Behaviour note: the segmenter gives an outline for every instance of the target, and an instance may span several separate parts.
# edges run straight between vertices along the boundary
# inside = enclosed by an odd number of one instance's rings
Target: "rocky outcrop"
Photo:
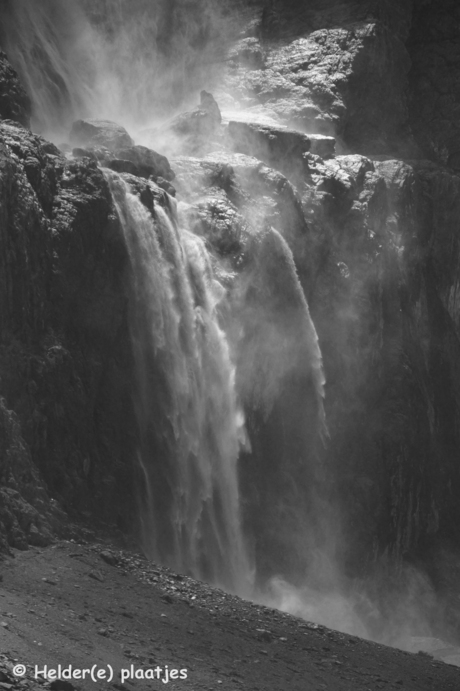
[[[16,72],[9,63],[5,54],[0,49],[0,119],[9,119],[17,122],[26,127],[30,125],[31,106],[31,102],[20,81]]]

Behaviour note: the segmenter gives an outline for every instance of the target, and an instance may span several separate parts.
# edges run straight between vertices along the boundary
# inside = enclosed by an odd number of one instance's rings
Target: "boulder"
[[[124,127],[121,126],[114,122],[106,120],[86,119],[73,122],[70,134],[70,139],[73,144],[80,147],[98,147],[103,146],[112,151],[122,148],[134,146],[134,142]]]

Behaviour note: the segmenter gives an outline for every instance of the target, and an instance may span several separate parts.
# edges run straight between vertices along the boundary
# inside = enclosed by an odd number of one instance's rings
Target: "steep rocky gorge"
[[[31,112],[30,101],[3,52],[0,56],[1,169],[0,377],[0,533],[3,549],[45,543],[66,526],[64,512],[74,518],[89,514],[129,532],[137,532],[139,419],[136,408],[135,357],[129,331],[131,267],[119,220],[101,165],[115,171],[128,182],[148,210],[175,206],[166,192],[177,196],[179,222],[204,240],[225,296],[220,315],[236,367],[236,389],[245,414],[248,442],[239,457],[244,532],[253,550],[259,581],[275,575],[327,589],[357,579],[382,571],[390,579],[405,562],[425,569],[440,590],[450,587],[445,565],[455,566],[460,536],[459,398],[460,394],[459,254],[460,182],[458,175],[456,6],[454,2],[329,0],[305,2],[243,2],[219,81],[209,85],[222,112],[206,91],[197,107],[142,135],[150,148],[135,146],[130,138],[114,143],[103,128],[103,140],[74,140],[67,153],[26,129]],[[169,481],[162,464],[174,453],[166,427],[168,390],[154,364],[152,378],[159,392],[150,447],[162,497]],[[326,380],[324,402],[318,354],[309,314],[318,335]],[[318,555],[336,567],[333,573],[318,567]]]

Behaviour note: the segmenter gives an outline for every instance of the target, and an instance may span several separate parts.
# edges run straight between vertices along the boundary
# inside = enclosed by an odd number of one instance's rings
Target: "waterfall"
[[[137,414],[139,429],[139,463],[143,482],[142,525],[144,544],[149,555],[174,567],[242,594],[249,592],[251,576],[241,528],[237,465],[240,446],[245,443],[244,416],[238,405],[235,390],[235,371],[226,337],[218,321],[218,305],[225,291],[215,278],[203,240],[179,225],[174,208],[167,211],[155,204],[153,217],[122,179],[110,171],[105,171],[122,226],[130,258],[132,287],[130,305],[130,322],[137,377]]]

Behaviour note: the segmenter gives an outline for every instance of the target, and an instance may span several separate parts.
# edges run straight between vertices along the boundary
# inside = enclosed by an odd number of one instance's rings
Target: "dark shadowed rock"
[[[141,172],[138,166],[133,162],[129,160],[121,158],[121,159],[115,158],[117,159],[112,158],[106,162],[106,166],[112,170],[119,173],[125,173],[141,177],[148,177],[148,175],[141,175]]]
[[[95,147],[102,146],[107,148],[112,151],[120,148],[133,146],[134,143],[125,128],[111,121],[105,120],[88,119],[86,120],[78,120],[73,123],[70,135],[71,142],[82,147]]]
[[[93,500],[103,511],[116,509],[112,521],[121,517],[122,502],[114,497],[104,506],[101,496],[116,490],[118,472],[122,469],[123,498],[129,497],[130,471],[117,461],[106,445],[110,438],[119,450],[129,445],[128,437],[120,438],[109,420],[130,415],[130,352],[125,309],[124,277],[125,245],[106,182],[97,162],[89,157],[66,161],[55,146],[10,121],[0,124],[0,243],[6,250],[0,254],[0,372],[2,403],[0,414],[0,520],[1,548],[48,544],[52,535],[65,527],[64,515],[50,495],[58,498],[66,509],[77,507],[87,510]],[[95,438],[95,418],[107,430],[100,448]]]
[[[335,152],[335,138],[330,136],[318,134],[309,134],[308,136],[310,140],[310,153],[317,155],[324,159],[330,158],[334,156]]]
[[[52,503],[40,477],[38,469],[33,462],[27,446],[18,416],[12,411],[7,409],[4,400],[0,398],[0,550],[5,549],[7,544],[18,549],[27,549],[28,545],[43,546],[52,542],[51,531],[58,528],[59,522],[63,523],[65,517]],[[0,345],[0,370],[5,364],[4,348]]]
[[[409,75],[409,111],[413,131],[425,155],[455,169],[460,171],[460,86],[458,76],[460,65],[460,9],[455,0],[439,0],[435,3],[414,3],[414,11],[412,24],[407,45],[412,62],[412,66]]]
[[[9,63],[6,55],[0,49],[0,119],[10,119],[19,123],[26,127],[30,125],[31,106],[31,102],[20,81],[16,72]]]
[[[311,144],[309,137],[297,131],[286,128],[265,125],[254,123],[231,121],[228,126],[228,132],[235,151],[258,158],[274,168],[283,172],[289,177],[298,177],[303,172],[303,155],[310,150]]]

